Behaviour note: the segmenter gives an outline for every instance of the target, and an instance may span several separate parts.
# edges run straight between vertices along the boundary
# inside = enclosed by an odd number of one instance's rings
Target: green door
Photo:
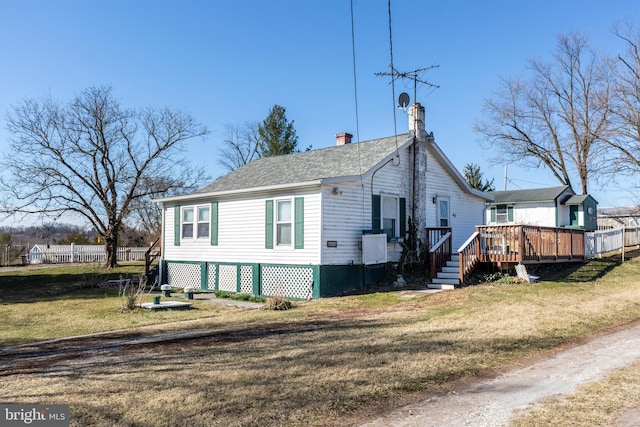
[[[579,222],[578,217],[579,219],[578,213],[579,209],[578,205],[571,205],[570,207],[569,205],[570,211],[570,225],[573,226],[579,226]]]

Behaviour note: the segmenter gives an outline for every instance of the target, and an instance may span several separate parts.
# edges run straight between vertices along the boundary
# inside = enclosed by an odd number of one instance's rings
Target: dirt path
[[[399,408],[362,426],[373,427],[392,426],[396,427],[407,426],[505,426],[516,409],[524,409],[543,399],[572,392],[582,383],[600,379],[613,370],[624,368],[640,358],[640,323],[630,328],[597,338],[585,344],[558,353],[553,357],[539,361],[529,366],[506,373],[496,378],[475,384],[441,397],[436,397]],[[619,419],[618,426],[640,425],[636,416],[639,411],[632,411]]]

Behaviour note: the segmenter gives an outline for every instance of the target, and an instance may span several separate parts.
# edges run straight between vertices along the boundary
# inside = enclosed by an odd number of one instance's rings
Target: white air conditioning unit
[[[362,234],[362,259],[364,265],[368,265],[386,263],[387,261],[387,234]]]

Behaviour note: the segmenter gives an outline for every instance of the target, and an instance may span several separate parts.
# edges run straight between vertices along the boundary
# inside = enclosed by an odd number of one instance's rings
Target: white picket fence
[[[31,248],[27,256],[27,262],[31,264],[48,263],[102,263],[106,262],[106,252],[103,245],[60,245],[40,246],[36,245]],[[117,249],[117,262],[132,261],[140,261],[145,260],[145,254],[148,249],[147,247],[121,247]]]
[[[621,228],[605,230],[601,230],[585,233],[585,257],[592,258],[610,252],[621,251],[626,247],[640,246],[640,227]]]

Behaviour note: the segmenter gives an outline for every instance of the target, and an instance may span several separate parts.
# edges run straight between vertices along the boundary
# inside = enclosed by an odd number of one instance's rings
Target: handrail
[[[459,280],[461,284],[465,284],[465,279],[482,259],[480,243],[480,237],[481,235],[479,231],[475,231],[458,250],[459,258]]]
[[[452,233],[449,231],[440,238],[433,247],[429,249],[430,257],[430,271],[431,279],[435,278],[438,270],[439,270],[451,259]]]
[[[161,236],[153,242],[149,248],[145,253],[145,275],[148,276],[150,272],[150,267],[152,263],[155,259],[161,255],[161,248],[160,244]]]

